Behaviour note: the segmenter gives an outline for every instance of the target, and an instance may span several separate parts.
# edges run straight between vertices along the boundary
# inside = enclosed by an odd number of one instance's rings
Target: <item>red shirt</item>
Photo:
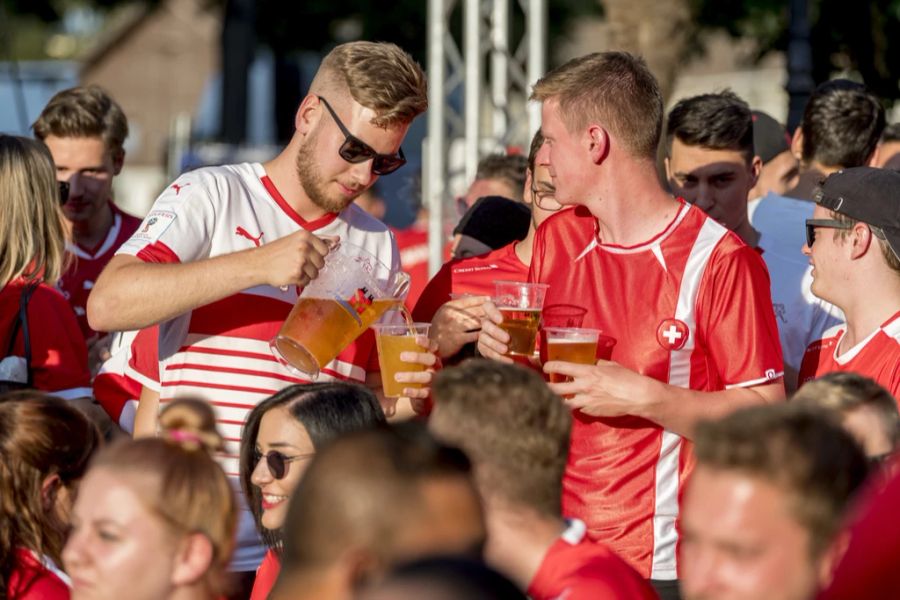
[[[846,331],[846,323],[839,324],[826,331],[822,339],[809,345],[804,356],[799,373],[799,385],[826,373],[838,371],[852,371],[870,378],[874,380],[886,389],[896,398],[900,399],[900,310],[866,338],[838,356],[838,349],[842,338]]]
[[[885,468],[889,471],[894,469],[894,474],[886,481],[876,475],[871,478],[866,490],[855,507],[849,528],[848,545],[836,567],[829,587],[819,596],[819,600],[843,600],[900,598],[900,575],[896,566],[900,563],[900,519],[897,514],[897,508],[900,504],[900,471],[895,458],[893,463]]]
[[[624,561],[605,546],[587,539],[585,524],[574,519],[569,527],[555,543],[549,548],[527,590],[528,596],[534,600],[616,600],[620,599],[639,600],[654,600],[658,597],[652,586]]]
[[[31,351],[31,363],[35,388],[66,399],[91,396],[90,374],[88,370],[86,345],[71,308],[60,293],[46,284],[40,284],[31,295],[27,310]],[[2,352],[6,352],[12,330],[18,318],[21,297],[26,281],[20,277],[0,289],[0,341]],[[13,356],[24,356],[24,332],[20,328],[13,347]]]
[[[515,252],[515,245],[520,242],[514,242],[508,245],[479,256],[452,260],[444,264],[437,274],[427,285],[413,311],[414,320],[420,322],[430,322],[436,312],[442,305],[450,300],[450,293],[468,293],[474,295],[494,296],[494,280],[526,281],[528,276],[528,267],[518,257]]]
[[[271,547],[267,552],[262,562],[257,570],[255,579],[250,598],[250,600],[267,600],[280,572],[280,560]]]
[[[415,222],[412,226],[402,230],[392,229],[400,254],[401,268],[410,275],[410,286],[406,301],[407,308],[412,310],[425,287],[428,282],[429,273],[428,268],[429,251],[428,242],[428,230]]]
[[[782,377],[782,359],[765,266],[759,254],[696,207],[683,203],[667,228],[648,242],[628,248],[600,242],[595,218],[583,208],[559,212],[543,223],[536,235],[530,279],[550,285],[544,305],[573,304],[588,309],[582,326],[597,329],[617,340],[611,359],[634,371],[669,384],[700,391],[713,391],[764,384]],[[693,462],[689,441],[646,420],[631,416],[616,418],[593,418],[576,411],[563,493],[563,515],[586,521],[591,537],[601,540],[649,579],[676,579],[677,523],[681,488]]]
[[[69,600],[70,596],[69,585],[64,579],[65,575],[51,565],[46,566],[39,561],[32,552],[22,548],[16,548],[17,563],[10,576],[7,588],[7,597],[14,600]]]
[[[96,333],[88,326],[86,312],[87,300],[95,281],[120,246],[131,237],[141,224],[141,220],[123,212],[111,202],[109,205],[113,213],[113,223],[104,239],[94,248],[88,248],[75,244],[69,244],[67,250],[75,256],[72,264],[62,276],[59,282],[59,287],[74,311],[84,338],[88,339]]]

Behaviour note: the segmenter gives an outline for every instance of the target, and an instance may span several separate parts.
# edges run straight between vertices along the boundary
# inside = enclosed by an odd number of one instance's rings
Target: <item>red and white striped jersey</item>
[[[243,164],[201,169],[184,174],[162,193],[134,236],[118,250],[152,263],[187,263],[260,246],[305,228],[319,236],[334,236],[365,249],[394,270],[399,269],[399,254],[389,228],[352,203],[340,213],[307,222],[288,205],[258,163]],[[162,405],[176,397],[188,395],[208,399],[216,409],[219,426],[227,442],[223,465],[228,474],[236,477],[241,427],[247,414],[258,402],[290,384],[306,382],[279,364],[268,347],[299,295],[294,285],[286,290],[261,284],[160,324],[158,343]],[[323,369],[318,380],[340,379],[364,382],[367,369],[376,363],[373,333],[369,330]]]
[[[132,236],[141,223],[140,219],[123,212],[110,201],[109,205],[113,213],[113,223],[105,237],[96,248],[89,249],[73,243],[67,244],[67,250],[74,256],[73,262],[59,280],[59,288],[72,307],[83,335],[86,340],[96,333],[88,325],[86,314],[87,300],[95,282],[106,265],[114,255],[117,249]]]
[[[157,348],[158,326],[155,325],[141,330],[116,333],[110,350],[111,356],[103,364],[93,382],[94,397],[114,421],[123,429],[129,433],[133,433],[135,416],[142,387],[146,387],[159,392],[158,357]]]
[[[765,266],[759,254],[697,208],[682,202],[676,216],[661,233],[641,245],[625,247],[600,242],[595,218],[582,207],[556,214],[538,228],[529,279],[549,284],[545,305],[574,304],[587,309],[583,326],[598,329],[617,340],[611,359],[630,369],[669,384],[700,391],[712,391],[767,383],[782,376],[782,359]],[[633,565],[644,578],[676,579],[677,518],[682,484],[693,463],[689,442],[651,422],[637,417],[596,418],[575,412],[569,459],[564,480],[563,515],[585,520],[591,536],[605,544]]]
[[[847,329],[846,323],[839,324],[825,332],[823,338],[809,345],[803,359],[799,376],[799,385],[826,373],[838,371],[852,371],[875,380],[900,401],[900,310],[871,334],[851,348],[838,355],[840,342]]]

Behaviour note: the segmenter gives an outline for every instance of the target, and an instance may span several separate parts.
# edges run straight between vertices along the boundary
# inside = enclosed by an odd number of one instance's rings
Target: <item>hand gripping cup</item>
[[[417,363],[407,363],[400,359],[401,353],[406,351],[415,352],[427,352],[430,323],[394,324],[386,324],[382,323],[373,325],[376,335],[376,343],[382,379],[383,390],[385,398],[398,398],[403,396],[404,388],[421,388],[423,384],[419,383],[412,383],[396,382],[395,375],[399,372],[425,371],[425,365]]]
[[[508,355],[529,357],[534,354],[536,337],[541,320],[541,312],[548,284],[527,283],[497,280],[495,284],[495,296],[492,300],[503,316],[503,321],[499,326],[511,336],[508,345]]]
[[[270,343],[274,356],[291,370],[301,375],[316,378],[322,369],[388,310],[402,305],[402,297],[409,285],[409,276],[402,272],[391,272],[390,268],[364,249],[343,241],[326,255],[325,264],[316,278],[305,287],[278,333]]]
[[[596,363],[598,351],[599,330],[571,327],[544,327],[541,332],[542,336],[541,351],[541,362],[544,363],[555,360],[590,365]],[[550,382],[556,382],[567,381],[566,377],[554,373],[550,375]]]

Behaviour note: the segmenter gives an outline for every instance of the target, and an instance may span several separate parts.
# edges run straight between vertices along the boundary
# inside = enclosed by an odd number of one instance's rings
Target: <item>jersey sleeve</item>
[[[216,213],[213,196],[216,192],[214,176],[192,172],[181,176],[159,196],[137,230],[118,250],[116,254],[127,254],[135,256],[146,262],[165,263],[188,262],[209,256],[209,242],[216,224]]]
[[[126,376],[136,381],[142,386],[157,392],[161,389],[160,382],[158,348],[159,325],[155,325],[141,330],[132,342],[129,359],[125,371]]]
[[[452,279],[450,267],[450,263],[445,263],[438,272],[428,283],[419,298],[412,312],[413,319],[417,322],[430,322],[439,308],[444,304],[450,300],[450,294],[452,290]]]
[[[698,300],[698,323],[702,325],[702,336],[719,377],[725,387],[745,387],[767,383],[783,376],[783,364],[781,348],[771,299],[769,275],[764,262],[755,250],[745,245],[728,251],[717,250],[704,276]]]
[[[32,358],[31,362],[35,388],[65,399],[72,399],[92,395],[86,344],[70,306],[60,293],[46,285],[40,285],[31,296],[27,309]],[[17,355],[25,352],[21,330],[15,347]]]

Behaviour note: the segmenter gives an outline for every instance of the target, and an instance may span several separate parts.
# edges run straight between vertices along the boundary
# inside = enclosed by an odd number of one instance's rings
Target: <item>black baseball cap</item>
[[[790,149],[790,137],[784,127],[776,120],[765,112],[754,110],[752,114],[753,137],[754,149],[755,154],[761,158],[764,165],[781,153]]]
[[[845,169],[834,173],[827,177],[815,195],[815,202],[828,209],[882,230],[886,240],[895,255],[900,259],[900,172],[893,170],[863,166]]]
[[[453,231],[453,233],[471,237],[487,245],[492,249],[497,249],[524,238],[527,234],[531,221],[531,210],[526,204],[500,196],[485,196],[478,199],[467,211]]]

